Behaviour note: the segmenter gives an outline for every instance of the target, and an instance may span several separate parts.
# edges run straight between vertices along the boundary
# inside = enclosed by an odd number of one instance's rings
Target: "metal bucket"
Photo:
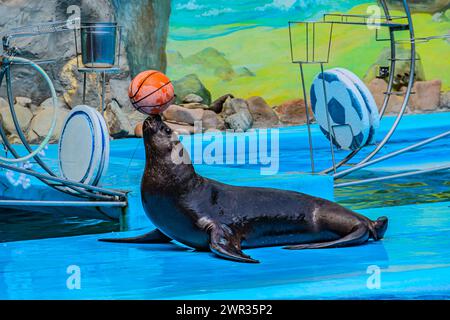
[[[101,22],[103,23],[83,23],[81,27],[81,40],[82,62],[86,68],[109,68],[113,67],[115,63],[116,51],[117,23]]]

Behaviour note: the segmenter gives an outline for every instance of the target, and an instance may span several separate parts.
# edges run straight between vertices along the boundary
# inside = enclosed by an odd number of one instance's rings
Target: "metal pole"
[[[392,28],[389,28],[390,41],[391,61],[389,78],[388,83],[387,92],[391,92],[392,88],[395,75],[396,61],[396,54],[395,37],[395,33]],[[390,94],[386,94],[381,108],[380,115],[380,119],[382,119],[389,103],[390,98]],[[390,21],[392,20],[390,14],[389,9],[387,5],[385,0],[380,0],[381,5],[385,14],[387,20]]]
[[[25,200],[0,200],[0,207],[9,206],[25,206],[42,207],[40,206],[49,207],[123,207],[127,206],[127,202],[120,202],[98,201],[99,202],[91,201],[43,201],[35,200],[37,201],[29,200],[31,201]]]
[[[365,163],[364,164],[358,165],[344,171],[342,171],[334,175],[335,179],[340,178],[350,173],[363,168],[380,162],[412,150],[433,142],[448,136],[450,136],[450,130],[434,137],[424,140],[420,142],[393,152],[385,155],[381,157]]]
[[[47,180],[54,181],[70,186],[75,186],[90,190],[99,192],[101,193],[119,197],[126,197],[126,193],[124,192],[117,191],[88,185],[74,181],[51,176],[49,175],[36,172],[10,165],[0,162],[0,167],[10,170],[25,174],[34,176],[34,177]]]
[[[373,158],[384,146],[389,140],[395,131],[405,111],[414,80],[415,60],[415,53],[414,32],[412,20],[408,5],[406,0],[403,0],[403,2],[408,19],[411,42],[411,64],[410,81],[403,105],[392,127],[385,137],[375,149],[364,159],[358,165],[366,162]],[[396,59],[395,34],[394,29],[389,28],[390,33],[391,53],[391,66],[388,85],[387,92],[391,92],[394,78]],[[357,155],[363,148],[359,148],[351,153],[336,166],[338,168],[345,164]],[[385,0],[379,0],[382,6],[387,20],[392,20],[389,10]],[[381,117],[382,117],[388,105],[390,94],[386,94],[381,111]],[[329,168],[321,172],[324,173],[330,173],[334,168]]]
[[[322,80],[324,97],[324,101],[327,118],[327,123],[328,127],[330,147],[332,159],[334,173],[336,173],[336,167],[334,149],[333,141],[334,137],[332,136],[331,123],[331,117],[329,113],[328,106],[328,102],[325,84],[324,74],[323,63],[320,63]]]
[[[441,166],[433,168],[420,170],[411,172],[407,172],[398,174],[375,178],[353,181],[344,183],[336,184],[335,183],[335,188],[345,187],[358,185],[365,184],[373,182],[382,181],[392,179],[399,178],[428,173],[439,171],[448,170],[450,169],[450,165],[443,165],[445,166]]]
[[[315,173],[314,152],[313,149],[313,145],[311,129],[311,123],[308,105],[308,102],[306,89],[304,77],[304,72],[302,63],[299,63],[300,67],[301,79],[305,105],[307,122],[307,126],[309,143],[310,157],[312,173]]]
[[[415,59],[416,55],[413,23],[410,10],[406,0],[403,0],[403,2],[408,21],[409,27],[410,38],[411,50],[411,56],[410,73],[408,86],[406,92],[402,106],[398,115],[393,125],[388,133],[380,143],[367,157],[362,160],[359,164],[362,164],[367,162],[371,159],[384,147],[391,137],[395,131],[402,118],[407,106],[414,82],[415,74]]]
[[[87,78],[87,74],[88,73],[84,72],[83,77],[83,101],[82,99],[84,106],[86,103],[86,92]]]

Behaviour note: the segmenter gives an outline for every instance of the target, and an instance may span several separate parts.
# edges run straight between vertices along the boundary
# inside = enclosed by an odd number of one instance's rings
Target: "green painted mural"
[[[319,20],[325,12],[340,12],[366,14],[369,6],[376,3],[358,0],[339,1],[323,0],[249,0],[245,1],[173,0],[168,43],[168,73],[171,78],[177,79],[190,74],[195,74],[211,92],[213,99],[228,93],[241,97],[263,96],[270,105],[275,106],[285,101],[301,97],[298,66],[291,63],[287,22],[291,20]],[[334,28],[329,68],[339,66],[350,69],[362,78],[368,83],[374,78],[374,65],[388,65],[386,53],[388,42],[375,42],[375,32],[364,26],[356,26],[341,25]],[[419,80],[441,79],[443,91],[448,91],[450,84],[450,66],[446,61],[449,55],[450,42],[446,40],[438,40],[419,44],[417,50],[421,60],[416,71]],[[413,15],[417,36],[440,35],[450,33],[450,12],[448,8],[449,1],[412,1]],[[326,50],[328,33],[324,33],[322,40],[317,45],[318,53]],[[306,69],[307,81],[310,81],[319,69],[312,66]],[[301,45],[304,35],[299,33],[295,40]],[[389,1],[394,7],[398,1]],[[406,54],[404,48],[399,46],[400,51]],[[392,13],[401,15],[400,10]]]

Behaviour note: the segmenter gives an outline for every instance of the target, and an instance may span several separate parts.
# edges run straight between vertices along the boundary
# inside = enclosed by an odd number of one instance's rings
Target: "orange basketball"
[[[137,75],[132,81],[129,88],[129,97],[134,107],[139,111],[145,114],[158,114],[163,112],[174,100],[174,88],[169,78],[161,72],[154,70],[148,70]]]

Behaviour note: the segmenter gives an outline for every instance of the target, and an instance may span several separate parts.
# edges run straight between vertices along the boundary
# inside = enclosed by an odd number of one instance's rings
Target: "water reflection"
[[[387,181],[378,182],[357,186],[336,189],[335,193],[336,201],[355,210],[378,207],[395,206],[408,205],[422,203],[430,203],[450,201],[450,172],[438,172],[424,175],[420,175]],[[351,177],[354,179],[365,179],[375,177],[370,173],[366,173],[362,172],[360,175]]]
[[[114,231],[118,231],[120,226],[118,222],[105,221],[93,219],[86,219],[75,216],[63,216],[55,214],[18,211],[6,209],[0,209],[0,242],[6,242],[37,239],[60,237],[65,237],[78,235],[102,233]]]

